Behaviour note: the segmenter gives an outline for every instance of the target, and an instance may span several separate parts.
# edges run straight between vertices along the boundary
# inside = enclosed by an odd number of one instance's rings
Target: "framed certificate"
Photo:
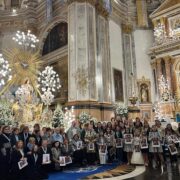
[[[142,140],[141,138],[141,149],[147,149],[148,147],[147,138],[143,138]]]
[[[20,170],[27,166],[28,164],[27,159],[23,159],[25,160],[22,160],[18,162],[18,166]]]
[[[66,159],[65,158],[67,157],[63,156],[61,156],[59,157],[60,165],[61,166],[66,166]]]
[[[124,134],[125,144],[132,144],[133,142],[133,138],[132,134]]]
[[[43,154],[42,164],[50,164],[51,163],[50,158],[50,154]]]
[[[116,148],[122,148],[123,146],[123,139],[121,138],[117,138],[116,141]]]

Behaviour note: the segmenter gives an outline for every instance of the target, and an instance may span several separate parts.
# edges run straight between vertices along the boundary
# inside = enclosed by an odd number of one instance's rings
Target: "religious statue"
[[[16,96],[17,101],[13,106],[13,112],[15,116],[15,120],[20,123],[27,123],[35,121],[39,121],[41,117],[42,111],[42,104],[38,104],[38,99],[36,96],[34,92],[34,90],[30,83],[29,79],[26,79],[24,84],[19,88],[18,89],[15,94]]]
[[[148,89],[147,85],[143,84],[142,86],[141,84],[141,102],[144,103],[149,101],[148,94]]]

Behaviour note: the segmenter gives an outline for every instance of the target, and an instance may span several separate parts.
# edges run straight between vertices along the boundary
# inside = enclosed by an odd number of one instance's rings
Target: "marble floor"
[[[145,172],[138,176],[132,178],[128,178],[128,180],[180,180],[180,158],[176,164],[172,164],[172,166],[169,160],[167,161],[166,166],[164,169],[164,173],[162,174],[161,175],[161,170],[159,169],[154,169],[151,167],[146,168]]]

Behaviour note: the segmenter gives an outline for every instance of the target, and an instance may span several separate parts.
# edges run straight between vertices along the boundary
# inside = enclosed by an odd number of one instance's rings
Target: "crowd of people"
[[[49,128],[51,127],[41,127],[36,123],[31,131],[27,125],[22,125],[18,127],[2,126],[0,130],[0,174],[2,180],[9,179],[48,179],[48,172],[58,171],[62,171],[69,166],[82,166],[112,163],[115,161],[120,163],[135,164],[143,164],[146,166],[152,166],[155,168],[161,167],[161,170],[166,164],[166,159],[168,154],[172,163],[176,163],[178,157],[178,153],[180,145],[180,123],[177,131],[174,131],[170,123],[164,129],[161,125],[161,122],[158,120],[150,127],[147,120],[141,121],[138,117],[134,121],[130,119],[117,117],[108,122],[97,122],[91,121],[82,125],[78,120],[73,122],[71,127],[65,132],[64,127]]]

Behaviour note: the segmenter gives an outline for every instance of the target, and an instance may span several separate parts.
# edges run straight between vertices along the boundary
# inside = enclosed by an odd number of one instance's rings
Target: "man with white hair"
[[[54,132],[51,137],[51,142],[60,141],[58,142],[63,143],[63,137],[60,133],[60,128],[56,127],[58,128],[55,128]]]

